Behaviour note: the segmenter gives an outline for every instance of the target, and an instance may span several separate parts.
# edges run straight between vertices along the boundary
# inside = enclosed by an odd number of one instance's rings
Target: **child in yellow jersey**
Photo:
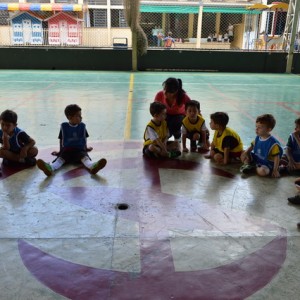
[[[279,141],[274,137],[271,134],[272,129],[275,127],[276,121],[272,114],[265,114],[264,115],[258,116],[256,120],[256,133],[257,135],[254,141],[252,142],[250,147],[241,155],[241,159],[244,164],[241,168],[241,173],[247,174],[251,172],[254,168],[259,176],[266,176],[270,174],[274,177],[280,177],[279,170],[279,164],[283,151]]]
[[[216,112],[210,115],[211,120],[210,125],[211,129],[215,130],[213,140],[211,144],[211,148],[210,153],[206,158],[212,158],[216,163],[225,165],[230,163],[230,159],[238,159],[242,153],[243,149],[243,144],[239,135],[232,129],[226,126],[229,121],[229,117],[227,113],[223,112]]]
[[[178,149],[178,143],[175,141],[171,141],[167,142],[169,135],[169,133],[165,119],[166,119],[166,106],[159,102],[154,102],[150,104],[150,113],[152,117],[151,121],[147,125],[144,134],[144,140],[143,155],[153,158],[168,158],[166,157],[172,158],[177,157],[181,155],[181,153]]]
[[[186,117],[182,120],[182,138],[183,152],[187,152],[189,151],[186,145],[186,138],[190,139],[190,151],[194,153],[197,149],[197,140],[198,142],[199,150],[203,149],[204,150],[209,150],[209,143],[208,141],[209,133],[206,127],[204,118],[200,115],[200,104],[197,100],[192,100],[187,102],[185,106]]]

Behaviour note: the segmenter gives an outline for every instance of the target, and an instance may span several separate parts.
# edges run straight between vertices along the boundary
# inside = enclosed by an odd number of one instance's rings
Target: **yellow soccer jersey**
[[[228,147],[230,150],[230,152],[239,152],[243,151],[243,144],[241,140],[239,135],[233,130],[230,128],[226,127],[223,132],[221,136],[218,136],[218,131],[215,131],[213,139],[213,143],[214,143],[216,150],[217,148],[220,152],[224,152],[224,148],[227,148],[226,146],[224,147],[224,140],[229,138],[230,142],[228,146]]]
[[[187,132],[196,132],[200,133],[202,129],[201,129],[205,121],[203,117],[200,115],[198,115],[197,118],[197,122],[193,124],[193,122],[192,124],[187,116],[183,119],[182,123],[184,127]]]
[[[144,146],[152,144],[154,141],[155,140],[158,138],[162,141],[164,141],[168,136],[168,130],[166,120],[162,121],[160,125],[156,125],[152,120],[147,124],[144,134]]]

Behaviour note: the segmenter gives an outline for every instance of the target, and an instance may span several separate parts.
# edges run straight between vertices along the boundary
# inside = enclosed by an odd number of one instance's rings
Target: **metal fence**
[[[277,8],[271,5],[260,7],[262,1],[256,0],[249,1],[245,0],[205,0],[201,1],[197,0],[157,0],[155,1],[141,1],[140,10],[140,24],[146,34],[150,48],[206,49],[225,50],[262,51],[269,50],[280,51],[284,50],[283,36],[287,17],[287,8]],[[11,0],[0,0],[0,47],[34,45],[38,47],[121,47],[126,48],[131,46],[131,32],[126,22],[122,0],[59,0],[29,0],[25,3]],[[292,43],[296,51],[299,51],[300,31],[298,26],[296,38]]]

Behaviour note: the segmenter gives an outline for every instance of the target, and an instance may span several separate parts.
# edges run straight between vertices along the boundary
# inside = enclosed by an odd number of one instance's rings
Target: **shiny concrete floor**
[[[206,160],[202,154],[194,153],[183,154],[179,159],[162,161],[147,160],[142,157],[142,138],[145,126],[150,117],[148,110],[149,104],[165,79],[170,76],[181,78],[185,89],[192,98],[200,101],[203,114],[209,124],[209,114],[218,111],[227,111],[230,117],[229,126],[239,132],[246,148],[255,136],[255,117],[263,113],[272,113],[278,119],[273,134],[284,144],[294,127],[294,121],[300,114],[300,77],[295,75],[196,73],[145,73],[26,71],[0,71],[0,110],[13,109],[19,114],[19,126],[35,139],[40,150],[38,157],[51,161],[50,152],[57,149],[59,124],[65,120],[63,110],[67,104],[76,103],[82,107],[82,114],[90,135],[89,144],[94,147],[91,156],[93,160],[106,156],[108,164],[98,175],[92,176],[78,164],[65,166],[49,179],[35,167],[26,169],[3,167],[3,175],[0,180],[0,226],[1,230],[0,259],[0,299],[85,299],[148,299],[152,300],[179,299],[298,299],[300,294],[300,268],[299,264],[300,236],[296,224],[300,219],[299,207],[288,205],[286,198],[295,194],[292,175],[277,179],[252,177],[241,178],[238,164],[223,167]],[[117,209],[120,203],[128,204],[128,210]]]

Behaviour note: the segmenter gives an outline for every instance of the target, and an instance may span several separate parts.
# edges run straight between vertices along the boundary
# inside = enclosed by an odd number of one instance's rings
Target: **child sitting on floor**
[[[36,166],[36,161],[35,157],[39,151],[35,146],[35,141],[24,131],[17,126],[17,122],[18,116],[14,111],[10,110],[6,110],[1,113],[0,118],[1,127],[0,132],[0,142],[2,146],[0,150],[0,157],[3,158],[3,163],[8,165],[14,162],[20,163],[29,166]],[[0,169],[0,175],[1,173],[1,167]]]
[[[279,164],[283,151],[279,141],[275,137],[271,135],[271,132],[275,126],[276,122],[275,118],[270,114],[263,114],[265,115],[258,116],[256,120],[256,133],[257,135],[255,139],[251,144],[251,145],[246,151],[241,154],[241,159],[244,164],[240,169],[243,174],[248,174],[255,170],[258,176],[266,176],[270,174],[274,177],[280,177],[279,170]]]
[[[210,153],[206,158],[212,158],[216,163],[225,165],[229,163],[231,158],[232,159],[238,160],[243,150],[243,144],[239,135],[232,129],[226,126],[229,121],[229,117],[227,113],[223,112],[217,112],[210,115],[211,120],[210,125],[212,130],[215,130],[213,140],[211,144],[211,148]]]
[[[65,114],[68,120],[68,122],[61,123],[61,128],[59,134],[60,146],[60,150],[57,159],[51,163],[47,163],[41,159],[37,159],[37,164],[38,168],[42,170],[47,176],[51,176],[57,170],[61,167],[66,163],[76,163],[80,162],[88,169],[91,174],[96,174],[100,170],[105,167],[107,161],[103,158],[93,164],[87,153],[87,141],[88,134],[86,129],[86,125],[82,122],[81,109],[78,105],[74,104],[70,104],[65,109]]]
[[[186,145],[186,138],[190,139],[190,151],[194,153],[197,149],[197,141],[198,143],[199,150],[203,149],[208,151],[209,147],[208,143],[209,133],[206,127],[204,118],[200,115],[200,104],[197,100],[192,100],[187,102],[185,106],[186,116],[182,122],[182,140],[183,152],[187,152],[189,151]]]
[[[150,113],[152,117],[151,121],[147,125],[144,134],[144,141],[143,154],[148,157],[153,158],[172,158],[177,157],[181,155],[181,153],[178,149],[178,143],[175,141],[171,141],[167,142],[169,135],[169,133],[165,119],[166,119],[166,106],[159,102],[154,102],[150,104]]]
[[[289,203],[296,205],[300,205],[300,195],[298,192],[298,194],[292,197],[289,197],[288,199]],[[299,193],[300,191],[300,177],[296,179],[294,183],[295,183],[295,186]],[[298,222],[297,225],[298,229],[300,229],[300,222]]]
[[[285,152],[280,162],[282,164],[280,167],[280,171],[282,172],[286,171],[291,172],[295,171],[300,170],[300,118],[295,119],[295,131],[290,134],[285,148]]]

